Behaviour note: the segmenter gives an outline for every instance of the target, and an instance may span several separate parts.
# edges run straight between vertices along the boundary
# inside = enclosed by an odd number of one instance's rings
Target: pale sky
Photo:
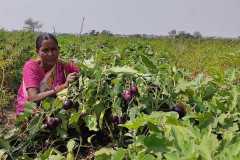
[[[24,20],[30,17],[41,22],[44,26],[40,31],[53,32],[52,26],[55,26],[57,32],[78,33],[81,25],[82,17],[85,17],[85,20],[83,32],[88,32],[93,29],[101,32],[103,29],[111,31],[112,33],[127,34],[144,34],[167,35],[170,30],[175,29],[178,31],[184,31],[192,33],[195,31],[199,31],[205,36],[236,37],[240,36],[240,0],[0,0],[0,27],[10,30],[17,29],[22,29],[24,24]]]

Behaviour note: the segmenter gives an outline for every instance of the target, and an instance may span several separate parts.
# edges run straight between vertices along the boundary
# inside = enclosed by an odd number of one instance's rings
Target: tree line
[[[193,32],[193,34],[189,33],[185,31],[180,31],[178,32],[174,29],[168,32],[168,36],[172,38],[202,38],[202,34],[198,31]],[[42,28],[43,24],[36,20],[31,19],[33,18],[29,18],[24,21],[24,29],[33,32],[38,31]],[[100,35],[98,34],[112,36],[114,35],[111,31],[105,30],[100,31],[102,32],[92,29],[89,33],[85,33],[85,34],[90,35]],[[138,34],[134,34],[132,35],[126,35],[129,36],[139,37],[150,38],[156,38],[160,37],[156,35]],[[53,27],[53,31],[55,34],[55,27]],[[119,36],[125,36],[123,35],[116,35]]]

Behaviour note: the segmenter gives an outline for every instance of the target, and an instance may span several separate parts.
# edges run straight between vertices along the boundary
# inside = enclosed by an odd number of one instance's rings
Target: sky
[[[185,31],[191,33],[198,31],[204,36],[231,37],[236,37],[240,36],[240,20],[238,19],[240,15],[240,0],[0,0],[0,27],[10,30],[22,29],[27,18],[31,18],[38,21],[43,24],[41,31],[48,32],[53,32],[53,25],[57,33],[58,32],[71,33],[80,33],[82,18],[85,17],[83,29],[83,34],[94,29],[98,31],[108,30],[116,34],[144,34],[167,35],[169,31],[174,29],[178,31]]]

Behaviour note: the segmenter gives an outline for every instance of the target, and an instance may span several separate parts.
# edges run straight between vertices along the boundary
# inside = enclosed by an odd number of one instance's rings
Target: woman
[[[76,77],[77,73],[79,72],[79,68],[72,63],[65,64],[65,63],[59,60],[59,48],[57,39],[51,34],[47,33],[43,33],[38,36],[36,40],[36,51],[39,56],[35,59],[30,59],[24,64],[22,78],[22,82],[18,92],[16,110],[16,115],[18,115],[24,111],[24,106],[27,100],[28,101],[38,102],[47,97],[55,95],[58,92],[68,87],[69,83],[73,81]]]

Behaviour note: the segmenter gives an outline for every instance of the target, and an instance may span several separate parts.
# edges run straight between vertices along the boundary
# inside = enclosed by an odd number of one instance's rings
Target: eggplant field
[[[35,49],[35,40],[38,33],[26,32],[9,32],[1,30],[0,35],[0,160],[75,160],[79,159],[114,160],[240,160],[240,39],[195,38],[173,37],[146,38],[133,36],[125,37],[101,34],[95,35],[80,35],[60,34],[56,36],[60,47],[60,59],[66,62],[73,61],[80,69],[77,80],[71,83],[68,88],[60,92],[54,97],[49,97],[41,101],[40,106],[36,112],[36,104],[32,102],[27,102],[23,113],[15,117],[15,102],[18,88],[21,82],[23,65],[29,59],[37,56]]]

